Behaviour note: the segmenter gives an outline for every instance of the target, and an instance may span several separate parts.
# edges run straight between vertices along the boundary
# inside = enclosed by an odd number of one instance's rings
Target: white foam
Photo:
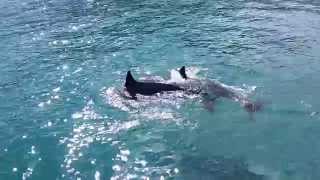
[[[141,124],[140,123],[138,120],[135,120],[126,122],[119,124],[121,123],[115,123],[111,125],[110,126],[108,130],[107,131],[107,132],[112,134],[116,134],[120,131],[123,130],[127,130],[137,126]]]
[[[115,171],[120,171],[121,169],[122,168],[118,165],[114,165],[113,167],[112,165],[112,169]]]
[[[99,171],[96,171],[94,176],[95,178],[95,180],[100,180],[100,176],[101,176]]]
[[[94,111],[94,107],[93,106],[94,104],[92,100],[89,100],[87,104],[82,110],[81,112],[76,112],[72,114],[72,118],[74,119],[78,119],[83,118],[84,120],[93,119],[98,119],[102,118],[102,116],[98,114]]]
[[[177,70],[173,69],[170,71],[170,79],[166,82],[169,83],[178,83],[185,82],[185,79],[183,79],[179,72]]]
[[[77,113],[73,113],[72,116],[73,119],[78,119],[83,117],[83,114],[80,112],[75,112]]]
[[[139,100],[133,100],[128,98],[129,96],[130,95],[125,95],[125,90],[123,93],[113,87],[111,87],[104,91],[102,94],[105,98],[107,103],[113,107],[115,107],[125,111],[135,112],[137,110],[145,112],[155,107],[164,106],[169,106],[173,107],[178,108],[181,103],[185,100],[187,99],[191,99],[197,97],[197,95],[187,94],[179,91],[175,92],[173,92],[159,93],[152,96],[145,96],[137,94],[137,99]],[[162,115],[158,114],[155,116],[161,116],[165,117],[166,115],[162,114]]]
[[[38,104],[38,107],[44,107],[44,104],[46,103],[42,102]]]
[[[140,115],[146,118],[153,119],[164,119],[162,120],[170,119],[174,119],[174,115],[173,112],[166,112],[162,111],[162,112],[158,109],[154,109],[154,110],[142,112]]]
[[[175,69],[171,69],[173,70],[170,70],[170,79],[166,82],[171,83],[182,83],[186,81],[181,75],[179,71],[180,70]],[[190,67],[186,68],[186,73],[187,77],[188,77],[192,79],[199,79],[198,75],[197,75],[201,70],[200,68],[196,67]]]
[[[113,87],[112,87],[110,88],[109,88],[105,91],[104,96],[106,97],[107,103],[114,107],[118,108],[124,111],[129,111],[129,109],[124,103],[124,98],[122,97],[121,96],[117,89]]]
[[[69,44],[71,42],[68,40],[61,40],[61,43],[64,45]]]
[[[35,154],[36,153],[35,148],[35,146],[31,146],[31,149],[30,154]]]
[[[67,65],[63,65],[62,68],[64,70],[66,70],[70,67]]]
[[[178,168],[174,168],[174,173],[177,174],[179,173],[179,169]]]
[[[59,87],[55,88],[51,91],[56,92],[58,92],[62,89]]]
[[[129,154],[130,156],[130,151],[128,150],[120,150],[120,154],[128,156]]]

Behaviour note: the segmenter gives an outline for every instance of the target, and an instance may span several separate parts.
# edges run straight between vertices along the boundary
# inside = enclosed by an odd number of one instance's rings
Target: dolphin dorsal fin
[[[127,73],[125,85],[128,86],[126,85],[131,85],[135,83],[136,81],[133,77],[130,71],[127,72]]]
[[[185,66],[182,66],[179,71],[179,72],[183,79],[187,79],[188,78],[186,74]]]

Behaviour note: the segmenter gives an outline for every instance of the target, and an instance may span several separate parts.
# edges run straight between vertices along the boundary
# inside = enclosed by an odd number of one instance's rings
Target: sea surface
[[[316,180],[320,178],[320,1],[315,0],[127,0],[1,0],[0,5],[0,180],[122,180],[133,179],[156,180]],[[190,70],[198,70],[198,78],[215,80],[248,93],[250,98],[264,102],[263,110],[253,114],[253,120],[239,103],[221,97],[215,103],[213,113],[204,108],[199,97],[190,95],[158,96],[136,101],[125,99],[118,95],[123,88],[126,73],[129,69],[137,79],[148,76],[169,79],[171,71],[184,65]]]

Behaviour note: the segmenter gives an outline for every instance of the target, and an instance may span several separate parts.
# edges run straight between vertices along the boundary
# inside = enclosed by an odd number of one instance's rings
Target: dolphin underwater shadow
[[[247,96],[242,94],[238,92],[230,86],[225,85],[217,81],[207,79],[203,80],[195,78],[190,77],[187,75],[185,66],[183,66],[177,71],[182,81],[177,82],[173,81],[167,81],[166,83],[151,81],[138,81],[134,79],[130,71],[127,72],[126,80],[124,86],[130,97],[128,98],[132,99],[137,100],[137,94],[145,96],[150,96],[154,95],[158,93],[178,91],[182,91],[188,94],[197,94],[201,96],[204,107],[209,111],[213,111],[215,102],[219,98],[227,98],[239,103],[247,112],[251,114],[254,112],[261,111],[263,103],[259,101],[254,102],[250,100]]]

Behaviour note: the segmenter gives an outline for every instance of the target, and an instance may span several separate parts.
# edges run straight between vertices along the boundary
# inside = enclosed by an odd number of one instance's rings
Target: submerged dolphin
[[[149,96],[154,94],[163,92],[168,91],[176,91],[183,90],[183,89],[176,85],[170,84],[161,83],[151,82],[140,82],[135,80],[131,74],[130,70],[129,72],[128,70],[126,78],[125,87],[127,91],[133,99],[137,99],[136,94],[146,95]]]
[[[262,103],[260,102],[253,102],[247,97],[235,91],[229,87],[218,82],[210,80],[205,80],[201,81],[198,79],[189,78],[186,73],[186,70],[184,65],[181,69],[180,67],[179,73],[181,76],[186,82],[179,85],[181,86],[178,87],[183,87],[185,90],[188,86],[190,87],[193,83],[193,89],[194,87],[194,83],[198,87],[199,91],[203,98],[203,102],[205,106],[208,110],[213,110],[214,101],[218,98],[221,97],[227,98],[239,102],[244,107],[246,111],[250,113],[258,111],[262,108]]]

